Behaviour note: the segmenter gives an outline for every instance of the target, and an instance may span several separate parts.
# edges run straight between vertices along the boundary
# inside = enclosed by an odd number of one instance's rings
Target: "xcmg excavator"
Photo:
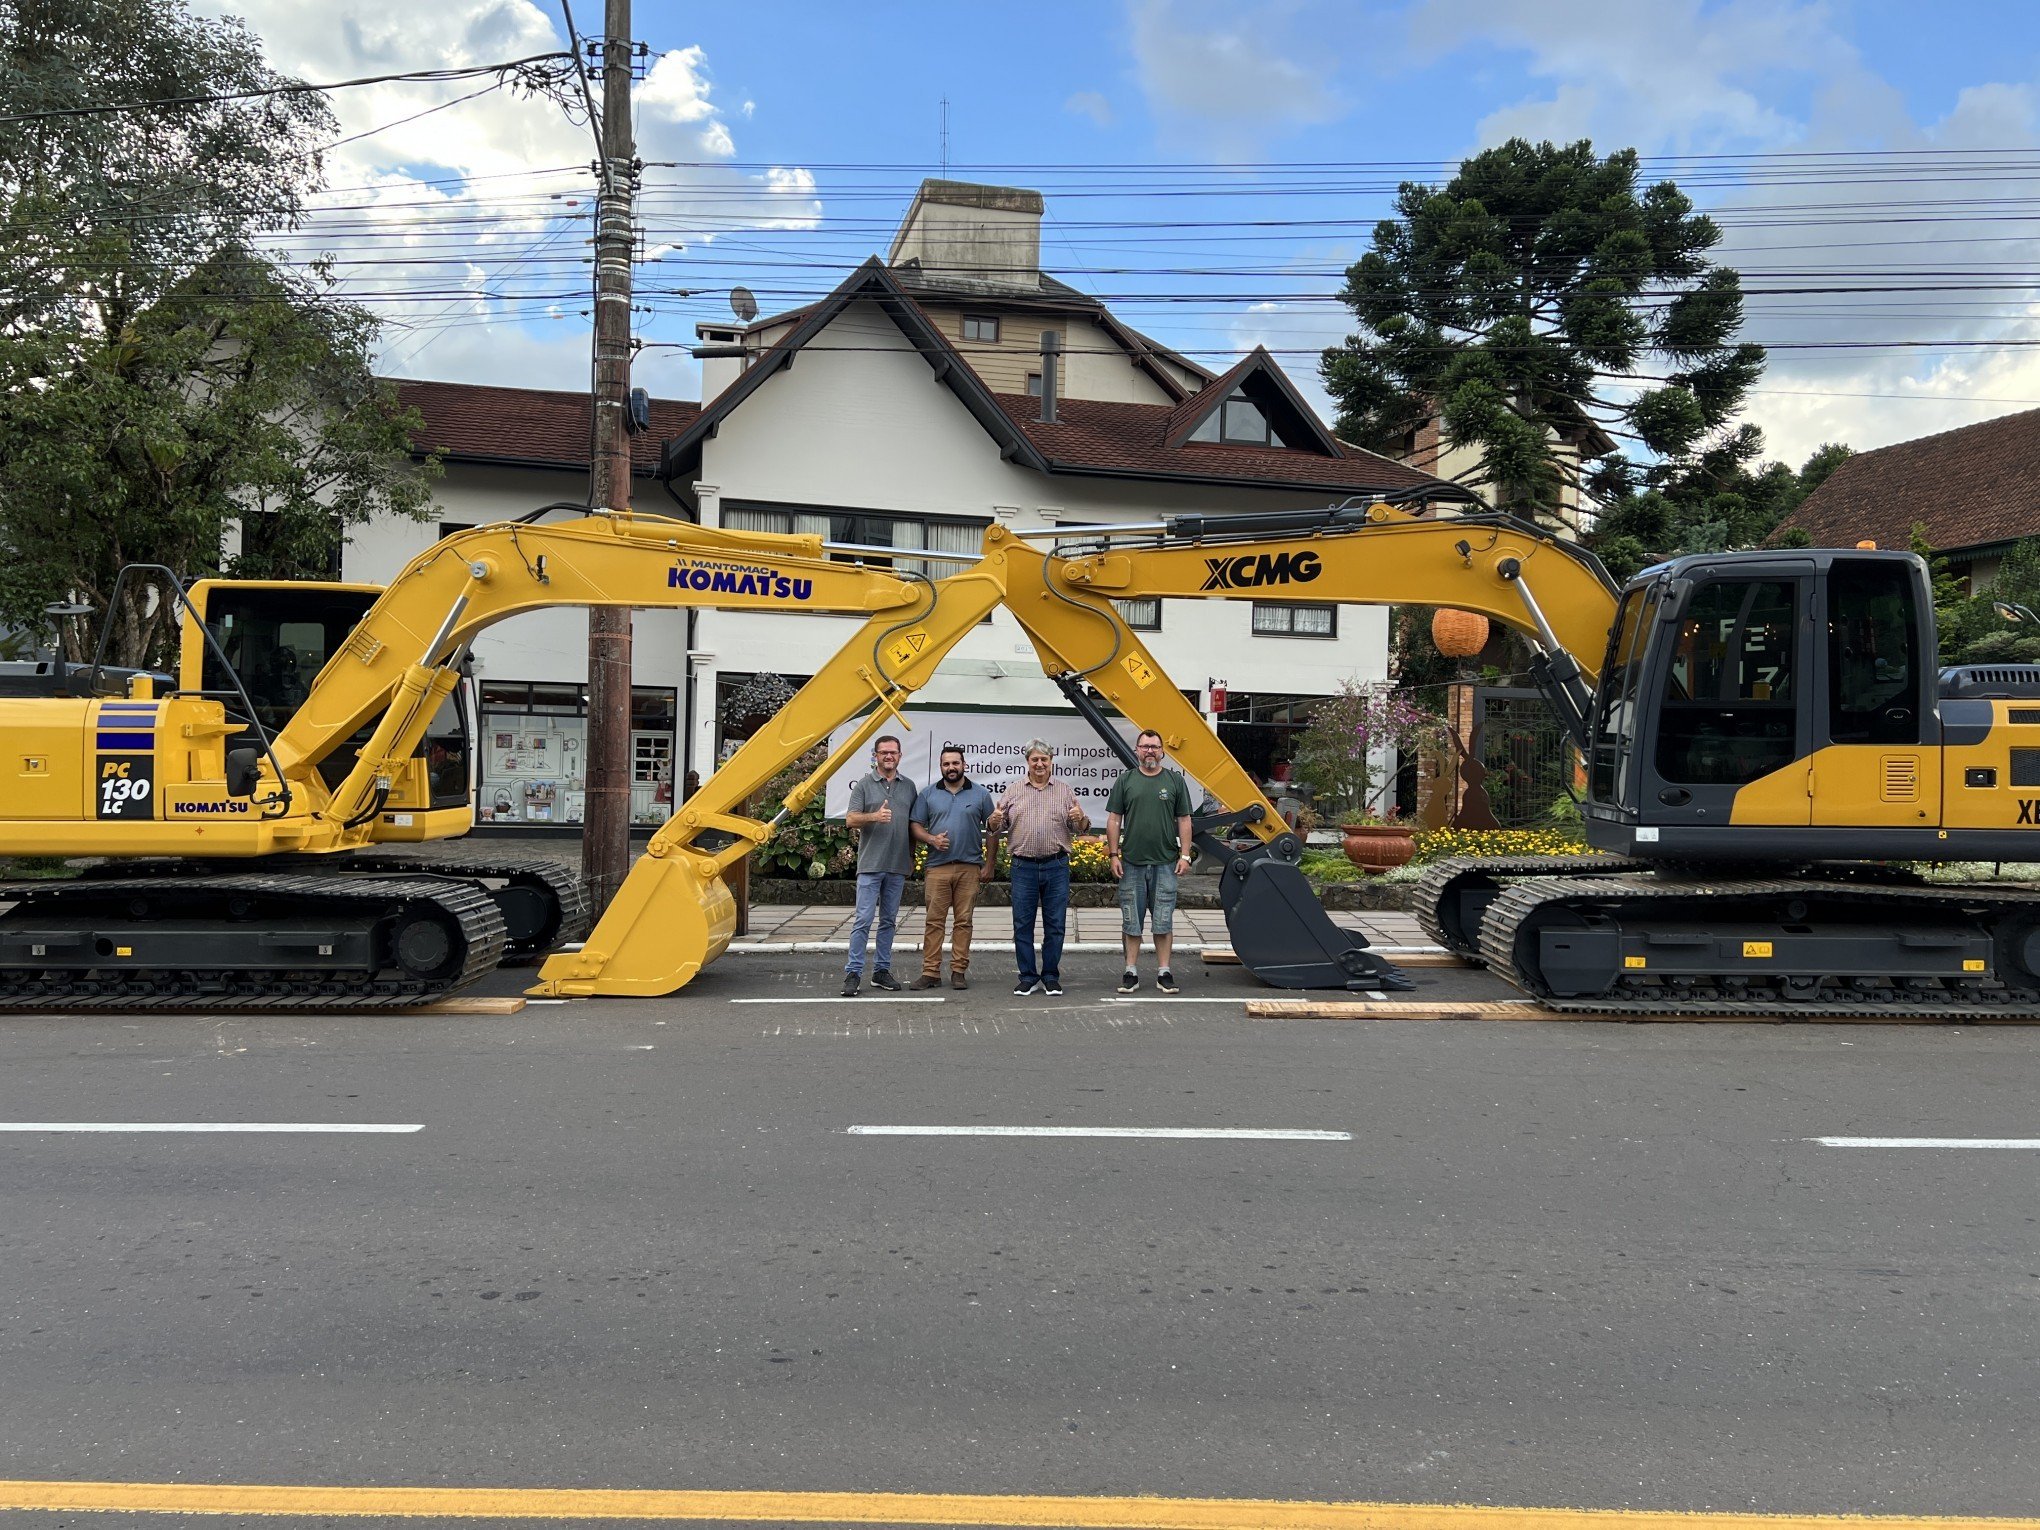
[[[1174,518],[1144,527],[1056,529],[1065,555],[1047,560],[1043,586],[1013,603],[1051,671],[1083,678],[1131,717],[1178,714],[1168,747],[1229,806],[1259,797],[1226,771],[1224,752],[1113,611],[1109,600],[1161,597],[1433,605],[1479,612],[1524,633],[1537,653],[1532,672],[1586,759],[1585,832],[1593,857],[1445,861],[1418,885],[1416,911],[1431,935],[1557,1009],[1636,1013],[1972,1016],[2040,1003],[2040,891],[1999,884],[1930,884],[1903,862],[2040,860],[2040,665],[1937,669],[1934,613],[1926,565],[1910,553],[1810,548],[1682,557],[1646,569],[1618,590],[1591,554],[1535,526],[1494,512],[1430,519],[1380,504],[1315,512]]]

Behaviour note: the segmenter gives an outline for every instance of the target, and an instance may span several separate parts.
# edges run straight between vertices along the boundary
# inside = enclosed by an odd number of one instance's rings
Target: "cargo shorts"
[[[1122,916],[1122,933],[1126,938],[1140,938],[1144,920],[1152,916],[1152,934],[1158,937],[1172,935],[1174,914],[1178,895],[1178,878],[1174,864],[1127,865],[1119,884],[1118,900]]]

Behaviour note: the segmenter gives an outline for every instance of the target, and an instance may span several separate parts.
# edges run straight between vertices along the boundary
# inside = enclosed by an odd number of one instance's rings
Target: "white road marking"
[[[1834,1147],[1985,1149],[2040,1150],[2040,1138],[2012,1139],[1984,1139],[1913,1137],[1873,1137],[1825,1136],[1809,1140]]]
[[[1288,1129],[1155,1128],[975,1126],[854,1125],[846,1128],[846,1134],[884,1136],[960,1136],[1272,1140],[1351,1141],[1350,1132]]]
[[[1228,997],[1184,997],[1180,995],[1153,994],[1149,995],[1106,995],[1100,997],[1099,1002],[1110,1004],[1161,1003],[1170,1004],[1231,1004],[1236,1006],[1245,1002],[1246,995],[1235,995]]]
[[[206,1123],[144,1122],[25,1122],[0,1122],[0,1132],[33,1133],[286,1133],[309,1134],[407,1134],[422,1131],[422,1124],[221,1122]]]
[[[900,1004],[940,1004],[948,1002],[947,996],[922,996],[910,997],[890,996],[880,999],[868,998],[862,1001],[854,997],[839,996],[824,998],[733,998],[727,1001],[733,1004],[805,1005],[810,1004],[858,1004],[862,1007],[883,1008]]]
[[[565,1005],[571,1001],[560,998],[528,998],[526,1001],[527,1005]]]

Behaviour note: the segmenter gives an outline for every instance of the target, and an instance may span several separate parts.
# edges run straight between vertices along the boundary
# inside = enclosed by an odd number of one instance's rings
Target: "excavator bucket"
[[[736,926],[736,901],[718,873],[703,870],[688,855],[647,856],[636,861],[611,904],[579,950],[558,952],[546,960],[531,994],[558,997],[621,996],[660,996],[679,990],[727,948]]]
[[[1296,865],[1270,858],[1243,858],[1230,864],[1223,875],[1220,894],[1235,955],[1260,981],[1279,988],[1408,991],[1415,985],[1400,969],[1369,949],[1365,935],[1334,924]]]

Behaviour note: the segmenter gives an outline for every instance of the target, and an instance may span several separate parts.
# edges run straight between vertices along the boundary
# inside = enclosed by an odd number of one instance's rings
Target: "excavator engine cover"
[[[1236,957],[1257,979],[1271,986],[1294,989],[1337,989],[1361,991],[1410,991],[1415,985],[1400,969],[1369,949],[1366,936],[1333,923],[1297,865],[1271,858],[1240,856],[1229,863],[1221,881],[1220,895]]]

